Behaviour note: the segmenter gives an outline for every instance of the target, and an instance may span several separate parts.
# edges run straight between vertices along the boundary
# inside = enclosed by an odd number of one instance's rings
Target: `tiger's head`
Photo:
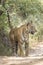
[[[31,22],[33,21],[27,23],[27,28],[29,33],[34,34],[36,31],[37,33],[37,31],[33,23]]]

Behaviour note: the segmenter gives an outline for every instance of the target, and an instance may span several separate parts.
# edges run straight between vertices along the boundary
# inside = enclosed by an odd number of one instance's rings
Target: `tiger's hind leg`
[[[16,56],[18,56],[18,41],[16,41],[15,48]]]
[[[16,46],[14,46],[16,45],[12,46],[12,56],[16,56]]]

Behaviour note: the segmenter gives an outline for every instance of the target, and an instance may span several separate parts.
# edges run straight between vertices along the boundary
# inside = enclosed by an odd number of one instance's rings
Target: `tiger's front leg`
[[[19,44],[19,56],[26,56],[24,54],[24,50],[23,45],[20,41]]]
[[[28,56],[29,54],[29,42],[25,42],[25,56]]]

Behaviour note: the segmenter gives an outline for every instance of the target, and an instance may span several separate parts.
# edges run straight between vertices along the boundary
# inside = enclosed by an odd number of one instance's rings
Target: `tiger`
[[[11,43],[12,50],[15,57],[18,53],[18,46],[20,50],[20,52],[19,56],[24,56],[23,45],[25,42],[24,48],[25,46],[25,56],[28,56],[29,52],[29,34],[33,34],[32,35],[37,31],[33,23],[31,22],[33,21],[26,23],[21,26],[18,28],[16,27],[10,30],[9,35]]]

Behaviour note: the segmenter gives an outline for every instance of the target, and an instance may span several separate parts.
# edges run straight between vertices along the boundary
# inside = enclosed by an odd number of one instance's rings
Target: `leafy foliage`
[[[18,27],[19,25],[29,21],[32,20],[37,29],[37,30],[38,31],[37,34],[35,34],[35,37],[42,38],[41,40],[43,40],[43,5],[42,5],[41,1],[38,0],[3,0],[4,1],[0,0],[0,33],[1,33],[1,29],[3,28],[4,29],[4,33],[7,35],[7,40],[8,40],[8,37],[9,35],[8,35],[10,30],[10,28],[9,28],[8,17],[7,17],[7,10],[9,14],[9,17],[10,17],[10,22],[13,27]],[[1,43],[0,48],[1,48],[0,51],[3,51],[3,48],[5,50],[5,53],[7,53],[6,51],[7,50],[8,51],[8,47],[6,47],[6,43],[4,42],[5,43],[5,46],[4,47],[3,40],[1,41],[1,39],[3,39],[3,36],[0,35],[0,43]],[[3,31],[2,31],[2,34],[3,34]],[[10,52],[11,52],[11,49],[10,49]],[[9,52],[8,52],[8,55],[9,55]],[[2,47],[2,48],[1,48]],[[7,48],[7,49],[6,48]],[[6,49],[6,50],[5,50]]]

